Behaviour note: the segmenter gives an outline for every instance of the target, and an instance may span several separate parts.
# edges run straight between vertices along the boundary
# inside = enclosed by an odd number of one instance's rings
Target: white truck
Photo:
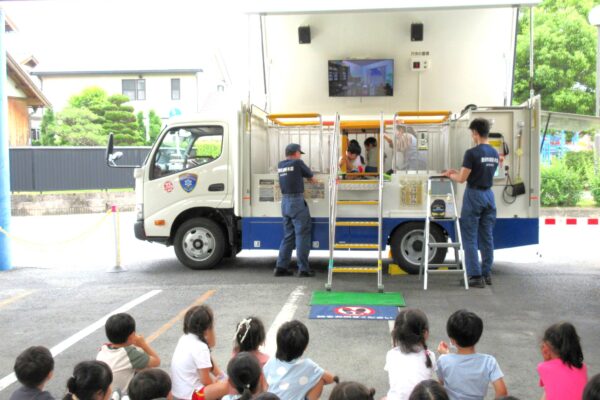
[[[492,144],[501,152],[502,164],[493,183],[499,212],[494,235],[496,249],[538,244],[540,102],[538,96],[519,106],[513,106],[511,96],[518,5],[534,6],[535,0],[516,1],[482,1],[406,2],[401,6],[371,7],[366,11],[345,7],[316,12],[302,8],[285,9],[278,3],[247,12],[248,45],[247,98],[243,102],[227,91],[213,96],[212,111],[169,119],[143,165],[135,168],[137,222],[134,231],[138,239],[174,246],[179,261],[193,269],[215,268],[224,257],[234,256],[241,250],[278,249],[282,236],[280,197],[276,167],[287,143],[299,142],[305,151],[304,161],[315,171],[319,184],[307,185],[306,198],[313,219],[312,248],[324,250],[330,247],[331,156],[344,152],[347,141],[374,137],[385,158],[380,164],[389,174],[383,184],[381,244],[389,245],[394,262],[407,272],[418,273],[422,260],[424,239],[425,187],[428,177],[448,168],[460,167],[464,151],[472,145],[467,125],[474,117],[488,118],[492,124]],[[340,226],[334,229],[337,243],[377,243],[377,233],[367,226]],[[378,217],[378,212],[360,207],[368,195],[363,190],[348,194],[357,203],[337,212],[339,217],[367,224]],[[453,232],[442,222],[431,225],[430,242],[446,242]],[[447,249],[430,247],[430,262],[443,262]],[[108,165],[117,166],[111,137],[107,154]],[[516,196],[513,183],[522,183],[526,192]],[[362,173],[358,180],[380,175]],[[364,250],[372,247],[349,246],[345,248]],[[463,191],[459,186],[458,205]]]

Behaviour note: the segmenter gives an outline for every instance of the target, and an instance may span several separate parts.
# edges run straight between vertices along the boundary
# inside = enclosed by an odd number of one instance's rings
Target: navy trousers
[[[310,271],[308,259],[311,246],[311,218],[309,209],[304,199],[303,194],[293,194],[291,195],[283,195],[281,204],[282,210],[284,235],[280,247],[276,267],[277,268],[287,269],[289,266],[293,249],[296,248],[297,263],[299,271]]]

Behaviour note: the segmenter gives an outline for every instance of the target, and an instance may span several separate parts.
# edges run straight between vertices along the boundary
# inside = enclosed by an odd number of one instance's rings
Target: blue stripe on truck
[[[539,244],[539,218],[498,218],[494,231],[494,238],[495,248],[499,249]],[[283,235],[282,221],[281,217],[255,217],[242,219],[242,249],[278,249]],[[336,242],[359,243],[377,243],[377,229],[372,227],[337,227]],[[314,249],[328,249],[328,218],[313,218],[312,239]],[[400,225],[407,222],[424,221],[419,219],[401,218],[384,218],[383,233],[386,242],[392,232]],[[454,234],[451,221],[439,223],[453,236]],[[359,218],[352,218],[353,221],[359,221]],[[374,219],[361,219],[367,221]]]

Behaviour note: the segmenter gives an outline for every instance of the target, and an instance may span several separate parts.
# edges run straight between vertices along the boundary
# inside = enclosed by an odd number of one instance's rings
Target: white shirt
[[[171,365],[172,393],[174,397],[182,399],[191,399],[192,395],[194,391],[200,389],[204,386],[200,380],[198,369],[212,368],[209,346],[203,342],[194,334],[185,334],[179,340],[173,355]]]
[[[388,351],[386,358],[386,364],[384,369],[388,372],[390,388],[387,395],[387,400],[407,400],[416,385],[425,380],[432,379],[434,371],[436,370],[436,361],[433,352],[428,351],[432,364],[432,368],[427,368],[426,363],[426,351],[422,350],[416,353],[403,353],[398,346]]]

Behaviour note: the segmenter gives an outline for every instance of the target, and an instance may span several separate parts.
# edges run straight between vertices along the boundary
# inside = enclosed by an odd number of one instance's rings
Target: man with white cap
[[[282,194],[282,209],[284,236],[280,245],[279,254],[274,272],[274,276],[289,276],[294,273],[289,269],[292,252],[295,246],[298,269],[297,277],[311,277],[316,274],[309,267],[308,258],[311,246],[311,218],[308,206],[304,198],[304,177],[312,183],[316,183],[313,173],[307,165],[301,159],[302,152],[299,144],[290,143],[285,148],[286,159],[278,163],[279,182]]]

